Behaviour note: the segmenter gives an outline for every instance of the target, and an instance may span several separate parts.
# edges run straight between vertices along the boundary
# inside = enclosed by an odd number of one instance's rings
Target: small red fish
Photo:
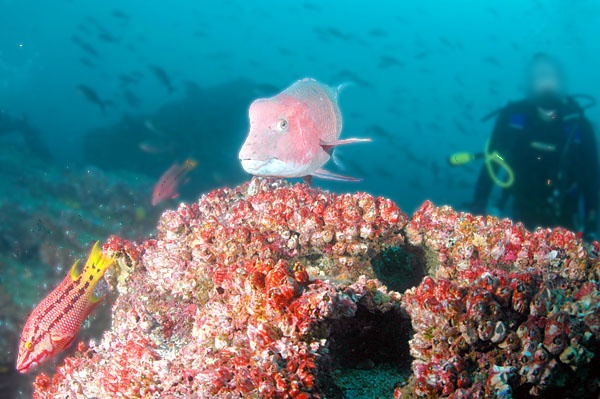
[[[152,205],[155,206],[166,199],[173,198],[177,198],[179,195],[178,190],[179,186],[183,183],[186,175],[197,166],[196,160],[188,159],[181,165],[175,163],[166,171],[165,171],[156,184],[153,190],[152,201]]]
[[[313,176],[334,180],[356,181],[357,179],[339,175],[327,171],[321,168],[331,157],[333,150],[336,146],[353,143],[370,141],[370,139],[339,139],[342,128],[342,118],[337,99],[341,86],[335,90],[312,79],[306,78],[295,83],[279,94],[271,98],[254,100],[249,109],[250,129],[248,136],[239,153],[239,158],[245,171],[255,175],[281,177],[302,177],[308,179]]]
[[[94,295],[94,289],[108,267],[112,264],[113,260],[102,253],[98,242],[96,242],[85,265],[81,268],[78,260],[74,263],[70,271],[60,285],[44,298],[27,319],[21,335],[16,367],[19,372],[25,373],[57,354],[69,346],[75,338],[81,324],[95,307],[103,298]]]

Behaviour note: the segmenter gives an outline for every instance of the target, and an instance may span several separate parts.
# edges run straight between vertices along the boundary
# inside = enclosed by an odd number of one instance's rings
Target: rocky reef
[[[438,208],[426,202],[415,214],[405,230],[410,243],[422,247],[428,254],[430,273],[419,286],[405,292],[402,299],[403,308],[410,314],[414,335],[410,342],[414,376],[409,391],[421,397],[479,398],[542,397],[588,398],[598,393],[598,360],[595,356],[600,340],[600,294],[597,281],[599,271],[597,257],[600,247],[596,241],[589,248],[572,232],[559,228],[529,232],[520,225],[509,221],[458,213],[448,207]]]
[[[291,187],[282,182],[255,179],[235,189],[216,190],[190,205],[182,204],[177,211],[165,211],[158,225],[158,238],[137,244],[112,237],[103,248],[117,256],[118,264],[107,277],[111,289],[119,292],[113,307],[112,329],[98,342],[93,342],[63,364],[51,379],[42,373],[36,380],[36,398],[108,397],[278,397],[301,398],[315,397],[330,390],[333,398],[335,387],[326,382],[340,360],[361,367],[371,367],[377,356],[395,359],[406,346],[409,324],[400,319],[400,294],[386,290],[376,278],[370,261],[388,248],[405,244],[402,229],[408,219],[392,201],[364,194],[334,195],[299,184]],[[369,340],[386,339],[382,352],[367,359],[363,356],[373,344]],[[356,340],[356,348],[339,347],[343,340]],[[362,329],[352,328],[355,318]],[[343,359],[331,355],[343,351]]]
[[[600,296],[596,281],[598,243],[588,248],[575,234],[562,229],[529,231],[511,221],[472,216],[426,202],[409,220],[393,202],[363,193],[336,195],[300,184],[292,186],[282,181],[256,178],[236,188],[214,190],[197,201],[164,213],[159,221],[157,238],[136,242],[112,236],[104,245],[104,250],[116,256],[117,264],[106,275],[112,303],[112,325],[101,339],[78,343],[76,353],[64,360],[53,375],[37,375],[34,398],[118,397],[139,398],[299,398],[412,397],[493,398],[562,397],[567,391],[571,397],[585,398],[598,392],[597,345],[600,339]],[[348,376],[370,390],[361,394],[348,381]]]

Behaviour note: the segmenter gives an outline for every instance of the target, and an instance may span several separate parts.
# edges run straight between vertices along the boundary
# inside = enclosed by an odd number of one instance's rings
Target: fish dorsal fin
[[[325,170],[321,168],[319,168],[312,174],[313,176],[328,180],[339,181],[354,182],[358,182],[362,180],[360,179],[333,173]]]
[[[72,280],[76,280],[81,274],[83,270],[83,266],[80,261],[80,259],[77,259],[73,264],[70,270],[69,275],[70,276]]]

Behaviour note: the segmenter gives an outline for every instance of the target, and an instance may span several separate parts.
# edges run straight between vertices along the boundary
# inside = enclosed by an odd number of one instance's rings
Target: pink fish
[[[187,173],[195,168],[197,164],[195,160],[188,159],[181,165],[175,163],[166,171],[162,175],[154,187],[152,198],[152,205],[154,206],[167,199],[172,198],[176,198],[179,196],[178,189],[184,180]]]
[[[353,143],[370,141],[370,139],[339,139],[342,128],[342,117],[337,102],[338,94],[342,86],[333,89],[313,79],[306,78],[295,83],[285,90],[272,98],[255,100],[249,108],[250,130],[248,136],[239,153],[239,158],[245,171],[254,175],[292,178],[301,177],[309,180],[313,176],[332,180],[353,181],[357,179],[332,173],[321,168],[331,158],[333,150],[336,146]]]

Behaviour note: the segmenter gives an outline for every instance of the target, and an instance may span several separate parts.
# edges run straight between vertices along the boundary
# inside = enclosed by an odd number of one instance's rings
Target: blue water
[[[310,76],[332,85],[349,80],[349,72],[365,82],[345,90],[340,99],[345,124],[342,136],[373,136],[367,129],[376,124],[394,135],[390,141],[374,136],[376,142],[341,149],[338,154],[348,173],[365,179],[359,184],[316,183],[340,191],[364,190],[393,198],[409,212],[426,199],[457,205],[470,199],[477,168],[448,169],[444,157],[459,149],[480,150],[489,134],[492,125],[478,122],[481,116],[522,95],[522,67],[534,52],[546,51],[558,56],[568,69],[572,91],[594,94],[599,91],[596,77],[598,46],[595,30],[600,14],[600,4],[592,0],[518,1],[384,1],[365,3],[361,1],[328,2],[310,1],[226,1],[208,2],[174,1],[83,2],[71,1],[2,1],[0,20],[0,105],[8,114],[25,115],[43,134],[43,138],[60,162],[85,165],[81,149],[82,137],[88,129],[114,124],[124,115],[145,114],[184,96],[183,81],[192,81],[201,86],[223,84],[242,77],[283,89],[297,79]],[[139,70],[144,75],[132,90],[142,102],[137,110],[125,104],[120,92],[118,74]],[[104,115],[77,92],[76,84],[86,84],[117,104]],[[150,63],[164,68],[177,90],[170,96],[148,69]],[[88,56],[73,41],[74,35],[88,43],[98,52],[99,57]],[[212,134],[211,125],[194,132],[199,147]],[[119,42],[104,42],[97,36],[105,30]],[[210,159],[200,159],[197,178],[201,178],[202,163],[211,163]],[[240,147],[218,149],[235,155]],[[95,66],[82,65],[80,58],[88,58]],[[391,65],[382,65],[384,57],[393,57]],[[598,108],[587,114],[597,121]],[[239,136],[241,145],[245,131],[230,132]],[[222,115],[226,118],[237,118],[241,115]]]

